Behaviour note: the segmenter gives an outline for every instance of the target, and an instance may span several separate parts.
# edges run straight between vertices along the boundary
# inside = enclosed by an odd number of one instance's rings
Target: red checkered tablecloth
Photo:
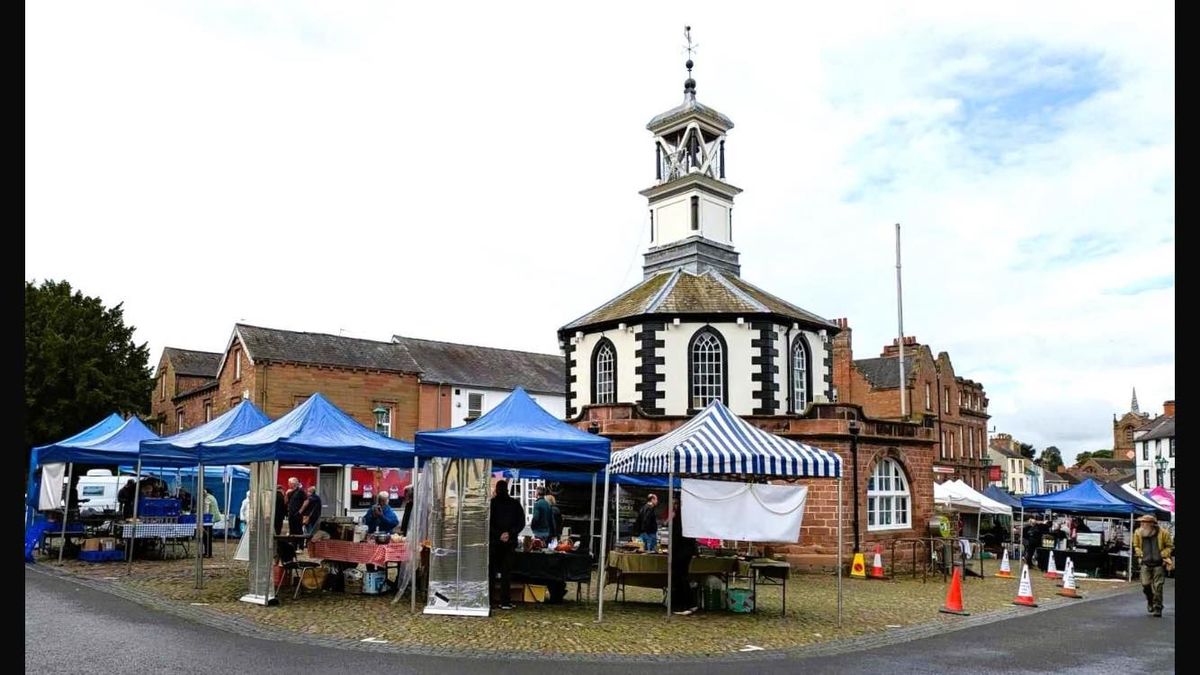
[[[310,558],[382,566],[389,562],[403,562],[408,560],[407,546],[403,541],[382,545],[371,542],[353,542],[329,539],[309,541],[307,554]]]

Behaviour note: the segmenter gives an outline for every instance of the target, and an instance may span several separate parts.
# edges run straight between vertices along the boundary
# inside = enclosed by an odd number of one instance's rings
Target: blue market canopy
[[[714,400],[705,409],[679,428],[657,439],[613,453],[609,471],[619,474],[651,473],[663,475],[668,473],[702,475],[724,474],[787,477],[841,477],[842,461],[838,455],[761,430],[736,416],[718,400]]]
[[[1151,509],[1144,509],[1111,494],[1092,479],[1087,479],[1076,485],[1063,491],[1045,495],[1023,497],[1020,501],[1026,510],[1047,510],[1066,513],[1108,515],[1127,515],[1133,513],[1148,513]]]
[[[586,472],[560,471],[532,469],[493,468],[494,471],[502,473],[506,479],[512,480],[519,479],[543,480],[548,482],[590,484],[597,474]],[[609,477],[610,482],[630,487],[644,487],[661,488],[667,486],[668,480],[666,476],[613,474]],[[681,485],[678,477],[675,481],[676,489]]]
[[[556,467],[572,470],[600,470],[608,463],[611,443],[607,438],[585,432],[557,419],[534,401],[522,388],[518,387],[498,406],[466,426],[444,430],[417,432],[416,437],[416,454],[421,457],[436,457],[490,459],[500,466],[511,468],[538,467]]]
[[[200,463],[197,447],[202,443],[218,441],[234,438],[262,428],[270,423],[270,419],[247,399],[243,399],[232,409],[202,425],[165,438],[150,440],[141,443],[140,454],[143,465],[166,466],[185,466],[194,467]]]
[[[321,393],[315,393],[302,404],[274,422],[243,435],[216,441],[202,442],[196,446],[198,461],[207,465],[240,464],[262,461],[283,461],[310,464],[351,464],[392,468],[411,468],[415,462],[412,444],[385,437],[367,428],[333,405]]]
[[[1017,498],[1005,491],[994,485],[989,485],[982,494],[1000,503],[1015,509],[1019,509],[1022,505],[1021,500]]]
[[[52,463],[63,462],[99,464],[118,464],[136,460],[140,441],[159,438],[136,417],[131,417],[106,434],[82,440],[69,440],[37,448],[37,461],[42,465]]]
[[[116,413],[112,413],[101,421],[82,431],[57,443],[36,447],[31,450],[29,465],[29,475],[27,483],[26,499],[27,503],[31,508],[36,509],[38,501],[38,485],[40,481],[40,475],[37,471],[37,467],[43,463],[40,457],[41,452],[56,445],[64,445],[84,443],[97,439],[110,433],[120,427],[124,422],[123,418]]]

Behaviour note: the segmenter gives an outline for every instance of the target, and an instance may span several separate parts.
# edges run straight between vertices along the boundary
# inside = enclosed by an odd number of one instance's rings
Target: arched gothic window
[[[807,342],[801,334],[794,339],[791,349],[789,374],[791,393],[791,412],[802,413],[811,400],[811,360]]]
[[[692,410],[702,409],[715,399],[728,404],[727,351],[723,337],[710,327],[705,327],[697,332],[692,338],[689,350],[689,401]]]
[[[880,460],[868,480],[867,492],[868,502],[868,530],[907,529],[911,527],[910,493],[904,473],[897,461],[885,458]]]
[[[603,338],[597,344],[593,352],[592,361],[592,395],[591,400],[593,404],[610,404],[616,402],[616,365],[617,359],[615,346],[608,338]]]

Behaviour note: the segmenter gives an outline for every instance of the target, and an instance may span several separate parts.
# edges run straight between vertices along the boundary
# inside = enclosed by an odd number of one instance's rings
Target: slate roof
[[[1163,415],[1156,418],[1139,429],[1147,432],[1136,438],[1136,442],[1166,438],[1171,438],[1175,436],[1175,417]]]
[[[421,370],[422,381],[508,390],[521,386],[530,392],[565,395],[565,359],[562,355],[536,353],[395,336],[392,341],[405,349]]]
[[[900,387],[899,362],[897,357],[880,357],[868,359],[860,359],[853,362],[856,367],[873,387],[880,388],[896,388]],[[906,380],[912,377],[914,365],[914,355],[906,354],[904,360]]]
[[[1052,472],[1042,467],[1042,477],[1044,482],[1068,482],[1065,478],[1056,472]]]
[[[1099,458],[1090,458],[1103,468],[1108,471],[1125,469],[1130,470],[1134,470],[1136,465],[1134,460]]]
[[[394,343],[316,333],[300,332],[237,324],[236,329],[249,356],[253,360],[299,363],[336,366],[395,372],[418,373],[421,369],[403,346]]]
[[[207,352],[166,347],[163,354],[172,365],[177,375],[196,376],[215,378],[222,357],[222,353]]]
[[[652,276],[598,308],[564,326],[562,330],[572,330],[592,325],[633,319],[650,314],[668,314],[685,318],[689,315],[728,314],[738,316],[758,314],[774,314],[808,325],[814,325],[836,331],[837,327],[830,321],[787,302],[733,275],[709,268],[699,275],[679,267]]]

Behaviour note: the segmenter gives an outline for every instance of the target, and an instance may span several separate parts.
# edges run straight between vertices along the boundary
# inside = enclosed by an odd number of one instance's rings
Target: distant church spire
[[[1136,392],[1136,388],[1134,387],[1132,392],[1131,411],[1136,414],[1140,414],[1140,411],[1137,399]]]

